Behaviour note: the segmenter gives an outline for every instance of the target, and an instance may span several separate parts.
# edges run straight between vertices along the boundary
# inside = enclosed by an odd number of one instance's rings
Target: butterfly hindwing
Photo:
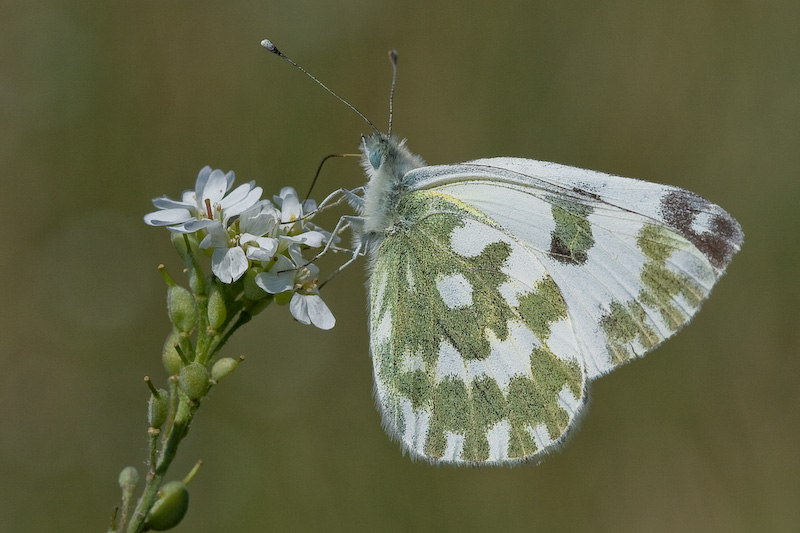
[[[370,329],[377,397],[388,432],[401,440],[411,454],[433,461],[491,463],[519,460],[539,455],[560,442],[584,404],[586,378],[576,338],[561,291],[540,260],[525,245],[490,218],[456,198],[435,190],[421,190],[405,194],[395,207],[398,220],[375,251],[370,286]]]

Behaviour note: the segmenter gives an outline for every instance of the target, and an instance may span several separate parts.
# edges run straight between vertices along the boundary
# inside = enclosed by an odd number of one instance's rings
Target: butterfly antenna
[[[389,56],[393,71],[392,78],[389,100],[389,118],[388,131],[387,135],[391,135],[393,114],[393,101],[396,83],[397,73],[397,67],[398,55],[396,50],[393,49],[389,51]]]
[[[328,160],[332,158],[349,157],[361,157],[361,154],[329,154],[323,158],[318,167],[304,200],[304,202],[310,198],[314,187],[321,172],[323,166]]]
[[[374,129],[376,133],[380,134],[380,130],[362,113],[356,108],[329,88],[306,70],[280,51],[270,40],[264,39],[260,42],[264,48],[290,63],[292,65],[310,78],[332,95],[347,106],[364,120],[368,125]]]

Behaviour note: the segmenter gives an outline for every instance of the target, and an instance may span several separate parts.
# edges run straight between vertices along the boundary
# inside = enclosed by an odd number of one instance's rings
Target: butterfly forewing
[[[499,158],[458,165],[422,168],[410,173],[409,178],[416,186],[440,192],[472,207],[515,238],[534,255],[558,287],[578,339],[579,354],[589,380],[636,356],[641,356],[686,324],[696,313],[742,241],[742,231],[734,219],[718,206],[682,189],[537,161]]]
[[[396,208],[398,221],[388,233],[376,251],[370,287],[370,328],[377,397],[388,432],[400,439],[412,455],[435,461],[493,463],[520,460],[540,455],[560,442],[584,404],[586,379],[578,341],[559,286],[532,249],[488,216],[454,196],[435,190],[420,190],[403,195]]]

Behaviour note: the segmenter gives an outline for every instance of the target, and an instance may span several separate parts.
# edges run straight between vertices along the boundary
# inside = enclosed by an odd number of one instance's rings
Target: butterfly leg
[[[359,239],[352,251],[352,256],[329,275],[323,283],[318,286],[321,288],[353,262],[359,257],[365,255],[366,251],[363,240]],[[356,235],[360,235],[364,224],[364,220],[362,217],[350,216],[342,216],[337,227],[342,223],[342,229],[349,227]]]
[[[363,206],[364,200],[359,194],[364,192],[364,186],[352,190],[341,188],[333,192],[323,199],[314,213],[340,204],[344,201],[347,201],[354,209],[359,209]]]
[[[346,264],[351,263],[358,254],[362,247],[358,244],[356,250],[352,250],[336,248],[332,248],[334,241],[334,236],[338,236],[338,234],[349,228],[361,228],[363,225],[363,221],[362,217],[345,215],[340,218],[331,234],[331,237],[326,244],[324,248],[306,263],[297,267],[297,268],[301,268],[313,263],[327,253],[332,249],[335,251],[347,251],[353,253],[353,259],[349,260]]]

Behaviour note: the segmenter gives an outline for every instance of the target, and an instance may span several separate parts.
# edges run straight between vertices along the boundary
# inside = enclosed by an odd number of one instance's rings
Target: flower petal
[[[230,237],[227,231],[219,222],[211,221],[213,223],[207,227],[208,233],[198,246],[202,249],[215,248],[228,248],[230,244]]]
[[[206,164],[199,172],[195,185],[195,190],[192,192],[201,192],[205,187],[209,177],[212,173],[212,168]]]
[[[173,209],[165,209],[150,213],[144,216],[144,222],[149,225],[154,226],[159,226],[177,224],[183,223],[193,219],[193,215],[188,209],[182,208],[177,208]]]
[[[321,232],[315,231],[309,231],[298,235],[295,237],[299,241],[295,241],[307,246],[315,248],[323,245],[325,241],[325,236]]]
[[[296,191],[291,187],[285,187],[281,189],[279,197],[281,200],[281,223],[288,223],[298,219],[302,216],[302,209]]]
[[[240,242],[249,244],[246,251],[247,257],[252,260],[261,261],[270,261],[276,253],[278,247],[278,243],[277,239],[262,237],[254,238],[252,235],[246,234],[240,238]]]
[[[302,209],[304,214],[308,214],[313,212],[317,210],[317,204],[315,200],[311,199],[306,199],[303,203],[302,205]]]
[[[243,250],[239,247],[231,248],[219,248],[215,249],[212,255],[212,273],[224,283],[231,283],[239,279],[247,270],[249,264]]]
[[[251,182],[243,184],[239,186],[228,194],[220,202],[220,206],[224,209],[226,209],[245,199],[253,188],[255,182],[251,180]]]
[[[306,300],[302,295],[295,293],[290,302],[290,311],[294,318],[303,324],[308,325],[311,323],[308,311],[308,306]]]
[[[195,201],[189,202],[179,201],[170,199],[166,195],[158,198],[154,198],[152,202],[155,207],[162,210],[179,208],[190,209],[188,210],[196,209]]]
[[[226,191],[230,190],[230,189],[233,184],[235,180],[235,174],[232,170],[225,174],[226,182]]]
[[[216,224],[220,224],[219,222],[214,220],[208,219],[194,219],[189,221],[184,224],[186,232],[194,232],[206,228],[210,227]]]
[[[256,284],[268,293],[275,294],[294,289],[294,266],[290,260],[284,256],[277,256],[276,261],[269,271],[258,274],[255,278]]]
[[[261,187],[256,187],[250,191],[244,199],[224,209],[226,219],[239,214],[256,204],[259,200],[263,191]]]
[[[221,201],[227,191],[227,182],[226,175],[223,174],[221,170],[215,169],[210,174],[202,190],[197,190],[198,201],[202,204],[204,204],[206,199],[210,200],[212,205],[217,204]]]
[[[239,229],[244,233],[249,233],[259,237],[268,233],[276,225],[277,221],[274,215],[278,212],[265,200],[243,212],[240,217]]]
[[[302,295],[295,292],[290,303],[290,310],[292,314],[297,320],[306,325],[310,323],[323,330],[329,330],[335,326],[335,318],[320,296],[315,294],[309,295]]]

